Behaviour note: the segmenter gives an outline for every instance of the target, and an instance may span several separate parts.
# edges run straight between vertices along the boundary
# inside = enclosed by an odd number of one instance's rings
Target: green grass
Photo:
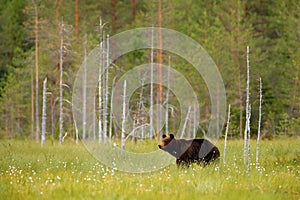
[[[91,155],[87,151],[82,144],[67,143],[62,146],[48,144],[42,148],[38,143],[29,141],[7,140],[0,142],[0,199],[144,199],[265,199],[300,199],[300,138],[294,138],[269,141],[262,141],[260,151],[260,166],[257,170],[253,162],[249,175],[243,162],[243,141],[228,141],[226,165],[224,165],[222,156],[219,162],[206,167],[194,166],[187,169],[178,169],[174,163],[163,169],[149,173],[134,174],[116,171],[103,165]],[[135,148],[129,145],[128,148],[143,150],[142,145],[146,145],[144,149],[152,149],[158,144],[154,143],[138,143],[139,147]],[[255,158],[254,152],[255,141],[251,142],[251,161],[254,162]],[[221,141],[216,144],[223,155],[223,145]]]

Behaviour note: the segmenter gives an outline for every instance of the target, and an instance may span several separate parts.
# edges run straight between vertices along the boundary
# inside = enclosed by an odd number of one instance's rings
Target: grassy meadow
[[[249,175],[243,160],[243,141],[239,140],[228,141],[227,147],[226,164],[224,166],[222,155],[219,162],[205,167],[193,166],[187,169],[180,169],[174,164],[162,169],[148,173],[137,174],[121,172],[107,167],[93,157],[80,142],[77,146],[74,142],[67,142],[62,146],[57,144],[53,145],[49,143],[43,147],[38,143],[30,141],[10,140],[0,140],[0,199],[144,199],[261,199],[300,199],[300,138],[289,138],[261,142],[259,168],[255,169],[255,147],[256,141],[251,141],[251,169]],[[221,141],[216,144],[223,155],[223,145]],[[158,144],[154,140],[152,144],[143,143],[139,145],[151,145],[150,149]]]

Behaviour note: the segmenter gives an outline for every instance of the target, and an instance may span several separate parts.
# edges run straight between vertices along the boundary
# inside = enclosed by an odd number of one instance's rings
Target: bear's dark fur
[[[159,148],[169,153],[173,156],[176,157],[176,163],[179,167],[180,165],[184,166],[188,166],[192,163],[194,163],[201,164],[201,163],[205,164],[205,165],[214,160],[215,160],[220,157],[220,153],[217,147],[211,143],[211,142],[206,139],[192,139],[188,140],[184,139],[175,139],[174,135],[170,133],[170,136],[163,135],[163,139],[160,145],[158,145]]]

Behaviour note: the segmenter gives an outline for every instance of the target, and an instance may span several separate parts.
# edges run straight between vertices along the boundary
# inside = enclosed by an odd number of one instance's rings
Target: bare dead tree
[[[125,143],[126,138],[125,136],[125,132],[126,116],[126,80],[124,80],[123,93],[123,105],[122,120],[122,143],[121,145],[122,153],[120,154],[124,155]]]
[[[60,38],[59,55],[60,59],[59,60],[59,72],[60,76],[59,85],[59,95],[60,93],[59,100],[59,141],[61,145],[63,142],[63,86],[63,58],[64,36],[63,34],[64,30],[64,26],[63,19],[60,25]]]
[[[46,137],[46,120],[47,118],[46,114],[47,116],[46,109],[46,102],[47,86],[46,88],[47,84],[47,77],[46,77],[43,83],[43,97],[42,114],[42,128],[41,143],[42,147],[45,143],[46,139],[45,135]]]
[[[231,105],[229,104],[228,108],[228,112],[227,121],[225,135],[224,141],[224,145],[223,160],[223,164],[226,164],[226,158],[227,142],[227,138],[229,126],[230,120],[230,113]]]
[[[187,114],[185,120],[181,135],[182,136],[179,138],[183,138],[186,128],[187,124],[189,120],[191,108],[191,106],[189,106]]]
[[[103,71],[104,71],[103,68],[105,64],[104,63],[104,45],[105,41],[103,28],[104,30],[104,23],[103,25],[102,20],[100,16],[99,23],[99,28],[100,42],[99,57],[100,57],[99,62],[99,66],[98,85],[98,142],[100,143],[102,140],[103,131],[102,126],[102,102],[102,95],[103,97],[102,90],[103,90],[102,85],[103,79],[102,81]]]
[[[250,169],[251,160],[250,153],[250,126],[251,110],[251,105],[249,105],[249,111],[248,120],[247,135],[247,172],[249,175]]]
[[[248,140],[248,131],[250,131],[248,127],[250,127],[250,120],[249,103],[249,98],[250,94],[249,90],[250,84],[250,71],[249,54],[249,46],[247,46],[247,79],[246,99],[246,121],[244,135],[244,164],[248,163],[247,162],[247,158],[248,152],[247,154]]]
[[[104,143],[106,143],[107,137],[107,121],[108,115],[108,95],[109,93],[108,88],[109,68],[110,64],[109,57],[109,35],[107,35],[106,42],[106,59],[105,76],[105,86],[104,84],[105,91],[104,95],[105,95],[104,101],[103,116],[103,139]]]

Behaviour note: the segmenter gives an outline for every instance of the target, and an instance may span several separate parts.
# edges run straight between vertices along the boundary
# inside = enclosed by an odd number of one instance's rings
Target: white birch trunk
[[[250,170],[251,159],[250,154],[250,126],[251,110],[251,105],[249,105],[249,109],[248,120],[247,137],[248,138],[247,141],[247,159],[248,157],[247,165],[248,163],[247,167],[247,171],[249,174]]]
[[[100,19],[100,48],[99,57],[100,55],[99,63],[99,67],[98,84],[98,142],[101,143],[102,139],[102,72],[104,60],[103,51],[103,42],[104,44],[103,35],[103,27],[101,17]]]
[[[247,81],[246,98],[246,121],[244,135],[244,164],[248,163],[247,162],[247,144],[248,140],[247,137],[248,125],[250,128],[249,119],[250,121],[249,112],[249,100],[250,92],[249,94],[250,77],[250,72],[249,55],[249,46],[247,46]]]
[[[126,138],[125,137],[125,131],[126,115],[126,80],[124,80],[123,93],[123,105],[122,120],[122,140],[121,149],[121,153],[122,157],[124,155],[125,143]]]
[[[185,120],[181,135],[180,139],[181,138],[183,138],[186,128],[188,120],[189,122],[189,118],[191,107],[192,106],[189,106],[187,114]]]
[[[154,58],[153,51],[154,35],[154,29],[152,25],[151,45],[151,67],[150,71],[151,69],[150,80],[150,125],[149,136],[150,141],[152,140],[153,132],[153,56]]]
[[[63,20],[61,24],[60,37],[60,57],[59,66],[60,74],[59,91],[60,95],[59,96],[59,130],[59,134],[60,144],[64,143],[63,142],[63,87],[62,89],[63,81],[63,49],[64,39],[63,35],[64,25]]]
[[[107,125],[108,107],[108,82],[109,64],[109,35],[107,35],[106,44],[106,60],[105,83],[105,92],[104,109],[104,115],[103,124],[103,140],[105,144],[107,140]]]
[[[258,168],[259,162],[259,152],[260,138],[261,140],[260,136],[261,122],[261,116],[262,100],[262,83],[261,78],[260,76],[259,83],[259,112],[258,127],[257,143],[256,148],[256,168]]]
[[[47,79],[46,77],[43,83],[43,98],[42,115],[42,130],[41,141],[41,145],[44,145],[45,144],[46,136],[45,138],[46,134],[46,121],[47,117],[46,114],[47,116],[46,109],[46,102],[47,86],[46,88],[47,84]]]
[[[228,110],[228,114],[227,118],[228,116],[227,121],[225,134],[224,145],[223,159],[223,163],[226,164],[226,157],[227,143],[227,139],[228,131],[230,120],[230,112],[231,106],[229,103]]]

